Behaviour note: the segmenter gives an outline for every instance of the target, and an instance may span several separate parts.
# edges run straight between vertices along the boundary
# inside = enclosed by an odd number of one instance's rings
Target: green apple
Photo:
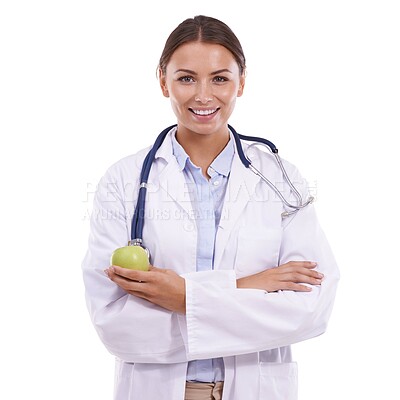
[[[145,249],[138,245],[130,245],[116,249],[112,254],[110,264],[118,266],[125,268],[137,270],[148,271],[149,269],[149,262],[148,255]]]

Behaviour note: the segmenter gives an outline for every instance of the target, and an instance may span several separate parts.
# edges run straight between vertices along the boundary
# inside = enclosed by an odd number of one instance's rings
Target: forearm
[[[231,288],[219,288],[198,282],[194,279],[187,280],[186,320],[180,318],[182,332],[186,344],[189,359],[211,358],[249,353],[285,346],[316,336],[324,332],[330,312],[336,284],[336,276],[328,276],[320,286],[316,286],[310,293],[304,293],[289,291],[280,291],[273,293],[267,293],[263,290],[251,289],[240,289],[235,287],[236,279]],[[223,337],[223,342],[215,342],[214,337]]]
[[[259,289],[271,292],[275,292],[279,290],[290,290],[302,292],[308,292],[312,290],[311,286],[304,285],[320,285],[324,275],[314,270],[318,263],[307,261],[292,261],[274,268],[270,268],[258,273],[237,279],[237,288],[248,288]]]
[[[128,294],[122,290],[113,282],[108,279],[103,272],[85,271],[84,276],[87,288],[86,294],[88,307],[94,327],[105,346],[112,354],[127,362],[162,363],[169,363],[186,361],[186,356],[184,344],[180,331],[176,312],[169,311],[146,300]]]

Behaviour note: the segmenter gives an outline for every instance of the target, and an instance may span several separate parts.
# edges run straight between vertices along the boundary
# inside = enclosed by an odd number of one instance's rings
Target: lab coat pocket
[[[237,250],[235,262],[235,270],[239,278],[260,272],[266,269],[276,267],[278,262],[281,239],[281,231],[277,229],[265,229],[265,228],[259,231],[244,229],[239,232]]]
[[[287,363],[278,363],[260,362],[260,399],[277,400],[297,400],[298,385],[297,372],[297,363],[293,362]]]

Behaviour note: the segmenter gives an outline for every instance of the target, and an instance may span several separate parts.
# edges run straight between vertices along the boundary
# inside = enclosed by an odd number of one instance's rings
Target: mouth
[[[197,116],[203,117],[207,117],[213,115],[218,112],[220,108],[218,106],[217,108],[209,109],[201,109],[189,108],[189,112],[190,111]]]

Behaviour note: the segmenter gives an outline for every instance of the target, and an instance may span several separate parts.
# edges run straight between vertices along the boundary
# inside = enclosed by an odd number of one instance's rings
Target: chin
[[[201,135],[210,135],[223,131],[225,131],[228,123],[227,122],[215,124],[215,122],[213,123],[191,124],[189,124],[185,125],[185,129],[194,133]]]

